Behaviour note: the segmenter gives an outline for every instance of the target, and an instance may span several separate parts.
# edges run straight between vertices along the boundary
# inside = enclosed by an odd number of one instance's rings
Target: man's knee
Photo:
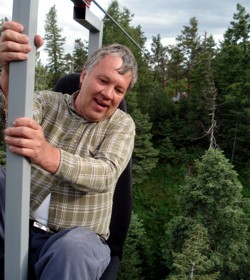
[[[72,260],[75,259],[88,261],[92,261],[95,259],[101,258],[109,253],[109,249],[108,245],[105,245],[98,235],[97,235],[90,230],[80,227],[78,227],[71,230],[61,238],[57,240],[53,246],[58,249],[57,254],[64,257]]]
[[[87,229],[79,227],[67,231],[66,234],[57,239],[55,235],[55,241],[43,251],[40,258],[36,264],[36,268],[40,275],[51,275],[51,269],[57,270],[57,273],[62,273],[65,277],[61,279],[69,279],[64,275],[71,275],[72,279],[78,279],[79,275],[81,275],[82,279],[99,279],[105,269],[109,263],[110,259],[110,248],[100,240],[99,236]]]

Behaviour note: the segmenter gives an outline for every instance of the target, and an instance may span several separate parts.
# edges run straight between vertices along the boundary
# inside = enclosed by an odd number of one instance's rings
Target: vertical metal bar
[[[103,31],[102,29],[97,32],[92,32],[90,29],[89,34],[89,41],[88,56],[90,56],[94,53],[93,52],[102,47],[102,39],[103,35]]]
[[[27,159],[13,154],[7,151],[6,188],[6,201],[5,244],[5,280],[23,280],[27,279],[28,255],[29,221],[30,187],[30,164]],[[8,125],[11,125],[14,120],[19,117],[32,117],[33,98],[35,69],[35,55],[36,49],[32,41],[30,43],[33,47],[27,61],[19,61],[10,63],[10,75],[9,92]],[[32,39],[36,33],[38,9],[38,0],[13,0],[13,20],[17,21],[23,24],[25,29],[24,32]]]

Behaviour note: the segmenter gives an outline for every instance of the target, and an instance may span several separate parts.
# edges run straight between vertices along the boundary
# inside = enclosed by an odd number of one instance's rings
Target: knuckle
[[[2,34],[2,41],[6,41],[12,38],[13,34],[13,31],[9,29],[7,29],[3,31]]]

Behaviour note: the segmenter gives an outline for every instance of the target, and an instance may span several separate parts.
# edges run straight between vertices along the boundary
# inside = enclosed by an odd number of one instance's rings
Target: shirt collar
[[[70,95],[68,103],[69,105],[70,110],[76,115],[80,118],[82,119],[80,120],[84,123],[90,123],[90,121],[86,120],[83,116],[78,113],[75,107],[75,100],[77,97],[80,91],[79,90]]]

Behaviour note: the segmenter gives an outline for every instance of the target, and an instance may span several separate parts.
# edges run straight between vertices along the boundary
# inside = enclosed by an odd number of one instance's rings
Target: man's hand
[[[60,161],[60,150],[50,145],[45,138],[42,128],[37,122],[32,119],[28,118],[17,118],[14,123],[12,127],[7,128],[5,131],[5,141],[9,146],[9,150],[15,154],[23,156],[28,157],[32,163],[34,163],[38,165],[47,171],[51,173],[55,173],[59,167]]]
[[[28,54],[31,50],[31,45],[29,44],[30,40],[28,36],[21,33],[24,31],[24,27],[19,23],[12,21],[8,21],[3,24],[3,30],[2,35],[0,39],[0,62],[3,68],[8,74],[9,64],[12,61],[25,60],[28,58]],[[39,35],[35,35],[34,42],[37,48],[41,47],[43,44],[43,39]]]
[[[2,74],[0,78],[0,86],[2,90],[7,98],[8,89],[9,69],[9,63],[12,61],[20,61],[28,59],[28,54],[32,48],[30,44],[30,40],[28,36],[22,33],[24,31],[24,27],[19,23],[12,21],[4,22],[2,35],[0,38],[0,63],[2,66],[3,70]],[[34,42],[37,48],[41,47],[43,44],[43,40],[40,35],[35,35]]]

